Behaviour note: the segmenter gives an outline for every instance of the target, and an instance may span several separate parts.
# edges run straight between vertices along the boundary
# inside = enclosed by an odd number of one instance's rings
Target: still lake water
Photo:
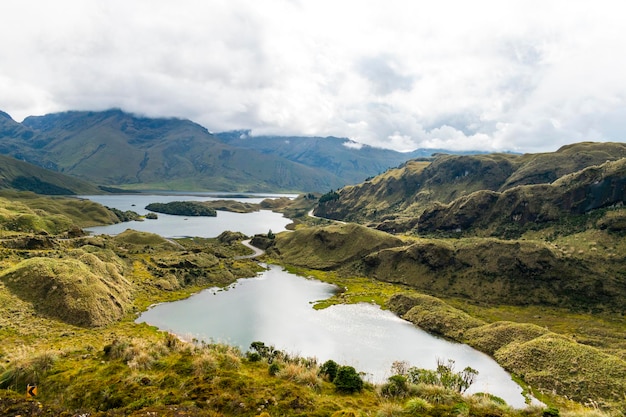
[[[224,211],[217,211],[217,217],[208,217],[180,216],[157,213],[158,219],[154,220],[134,221],[89,228],[85,229],[94,234],[102,234],[115,235],[123,232],[127,229],[155,233],[167,238],[188,237],[216,237],[225,230],[241,232],[249,236],[266,233],[271,229],[274,233],[286,230],[285,226],[292,222],[279,213],[275,213],[269,210],[262,210],[252,213],[235,213]],[[88,199],[109,207],[116,208],[124,211],[131,210],[143,215],[150,212],[144,208],[149,204],[155,202],[162,203],[177,201],[200,201],[223,200],[227,194],[223,193],[216,194],[210,193],[202,194],[198,193],[188,194],[178,193],[174,195],[168,194],[128,194],[106,195],[86,195],[79,198]],[[262,194],[247,198],[230,197],[227,199],[251,203],[259,203],[266,198],[279,197],[296,197],[294,195]]]
[[[498,364],[488,356],[465,345],[451,342],[432,336],[393,314],[370,304],[339,305],[320,310],[313,310],[312,303],[332,296],[336,290],[335,286],[287,273],[277,266],[270,266],[268,270],[256,277],[239,280],[227,289],[207,289],[184,300],[157,305],[142,314],[136,322],[145,322],[189,339],[194,338],[208,342],[221,342],[238,346],[245,351],[253,341],[260,341],[290,353],[308,357],[315,357],[321,362],[331,359],[366,373],[366,379],[378,383],[383,382],[390,374],[391,363],[400,360],[421,368],[435,369],[437,359],[455,359],[457,371],[469,366],[479,371],[477,379],[468,392],[489,392],[506,400],[508,404],[522,409],[525,405],[522,390]],[[204,237],[215,237],[225,230],[240,231],[245,234],[265,233],[270,229],[275,232],[283,231],[290,220],[270,211],[240,214],[219,211],[217,217],[187,217],[159,214],[159,220],[149,220],[86,229],[96,234],[118,234],[129,228],[156,233],[165,237],[199,236]],[[151,202],[188,201],[202,201],[224,198],[207,195],[162,195],[128,194],[129,195],[81,196],[108,206],[145,214],[145,206]],[[259,202],[265,197],[236,199],[251,202]]]

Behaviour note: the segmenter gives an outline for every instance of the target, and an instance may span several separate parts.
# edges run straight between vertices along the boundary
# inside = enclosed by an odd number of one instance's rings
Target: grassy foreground
[[[206,416],[497,416],[617,416],[624,412],[617,409],[601,411],[592,403],[586,407],[558,396],[544,397],[550,407],[530,406],[523,410],[512,409],[500,399],[487,395],[465,395],[441,384],[414,383],[399,368],[396,376],[380,386],[366,384],[352,393],[338,388],[315,359],[280,354],[258,357],[229,346],[192,340],[185,342],[153,327],[134,323],[137,314],[154,303],[183,298],[203,288],[228,284],[240,277],[254,276],[260,267],[249,259],[234,259],[248,250],[238,243],[244,237],[228,232],[215,239],[185,239],[171,242],[152,234],[128,231],[115,237],[78,236],[75,229],[83,224],[72,215],[71,204],[55,205],[57,213],[51,215],[42,208],[33,209],[25,201],[0,200],[2,236],[0,255],[0,415],[117,416],[125,415]],[[299,270],[306,275],[314,275],[347,288],[330,302],[377,302],[384,305],[407,288],[366,278],[345,277],[329,272]],[[438,299],[429,299],[429,310],[441,312],[441,318],[462,314],[450,322],[465,323],[461,329],[468,339],[494,346],[488,338],[498,333],[476,331],[487,325],[487,316],[500,313],[486,310],[464,312]],[[29,229],[16,229],[13,225],[23,212],[30,216]],[[409,292],[410,310],[419,317],[418,292]],[[27,400],[25,393],[29,384],[37,385],[38,395]],[[508,355],[515,364],[525,358]],[[442,319],[432,319],[433,329]]]

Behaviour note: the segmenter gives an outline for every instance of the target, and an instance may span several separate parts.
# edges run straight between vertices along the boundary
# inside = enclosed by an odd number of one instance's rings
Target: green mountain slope
[[[2,155],[0,155],[0,189],[7,189],[21,191],[31,191],[39,194],[56,195],[91,194],[101,193],[102,191],[95,186],[87,182],[59,173],[44,169],[40,167]]]
[[[594,165],[562,177],[550,184],[537,184],[513,187],[503,192],[479,191],[455,200],[449,204],[437,204],[426,209],[419,219],[418,231],[423,232],[432,232],[440,230],[461,230],[470,228],[496,231],[499,228],[518,226],[522,228],[531,223],[535,225],[543,223],[554,222],[571,215],[582,215],[598,209],[615,206],[621,206],[626,200],[626,157],[616,161],[610,161],[600,165]]]
[[[331,138],[263,138],[255,144],[270,143],[270,147],[248,145],[253,142],[235,140],[228,134],[216,136],[200,125],[187,120],[138,117],[118,110],[99,112],[67,112],[27,118],[21,123],[14,122],[6,113],[0,114],[0,153],[101,185],[120,186],[129,189],[211,190],[220,191],[316,191],[323,192],[357,182],[379,173],[408,159],[412,155],[375,148],[352,149],[342,145],[346,140]],[[284,140],[291,142],[290,146],[285,146]],[[282,146],[277,146],[277,141],[282,141]]]
[[[102,112],[73,112],[26,118],[23,124],[38,133],[29,141],[33,148],[42,151],[36,155],[45,163],[55,164],[59,171],[98,183],[110,185],[122,185],[138,188],[228,190],[255,191],[311,189],[323,189],[339,183],[339,179],[270,155],[261,155],[256,152],[244,149],[237,149],[221,143],[203,127],[189,121],[174,119],[152,119],[135,117],[118,110]]]
[[[428,157],[441,150],[432,150],[422,149],[409,153],[402,153],[390,150],[375,148],[365,145],[358,144],[345,138],[329,137],[292,137],[270,136],[250,136],[248,131],[235,131],[233,132],[218,133],[217,137],[225,143],[242,148],[253,149],[265,154],[276,155],[291,161],[326,171],[345,179],[347,184],[356,184],[365,180],[367,176],[377,175],[412,158],[423,157]]]
[[[375,223],[382,229],[400,231],[413,229],[423,211],[436,204],[447,204],[478,191],[482,193],[471,201],[479,207],[494,198],[494,193],[501,193],[523,185],[548,184],[563,176],[594,166],[626,157],[626,143],[580,143],[563,147],[555,152],[549,153],[517,155],[511,154],[459,155],[440,155],[431,162],[413,160],[396,169],[392,169],[360,185],[345,187],[337,192],[337,198],[326,201],[316,209],[314,214],[335,219]]]

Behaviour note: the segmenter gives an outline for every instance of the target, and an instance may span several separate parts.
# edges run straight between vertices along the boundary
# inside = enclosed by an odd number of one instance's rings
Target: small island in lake
[[[201,216],[216,217],[218,212],[214,209],[206,206],[201,203],[189,201],[174,201],[167,203],[151,203],[146,206],[145,209],[151,211],[161,213],[174,215],[195,216]]]

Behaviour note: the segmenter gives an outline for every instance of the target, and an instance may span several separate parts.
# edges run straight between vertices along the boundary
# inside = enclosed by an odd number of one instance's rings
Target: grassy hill
[[[88,182],[77,179],[67,175],[45,169],[4,155],[0,155],[0,189],[10,189],[18,191],[31,191],[39,194],[56,195],[95,194],[102,193],[102,190]]]
[[[483,192],[470,202],[480,207],[494,199],[495,193],[503,193],[516,187],[527,185],[549,184],[565,175],[574,173],[589,167],[601,165],[609,161],[615,161],[626,157],[626,143],[580,143],[563,147],[556,152],[536,154],[439,155],[432,163],[424,161],[410,161],[398,168],[392,169],[359,185],[345,187],[337,192],[339,197],[319,205],[315,211],[316,215],[335,219],[374,223],[383,230],[407,231],[414,228],[423,212],[436,204],[449,204],[456,200],[462,204],[466,201],[462,199],[477,191]]]
[[[253,261],[235,257],[248,251],[228,234],[215,239],[183,239],[173,243],[153,234],[129,231],[115,237],[47,235],[40,245],[22,245],[18,244],[36,236],[31,232],[16,234],[12,231],[0,241],[0,359],[0,415],[82,415],[117,416],[121,415],[204,416],[354,416],[377,415],[451,415],[462,409],[474,416],[512,416],[540,417],[546,408],[537,406],[515,411],[498,398],[483,394],[465,395],[444,384],[407,382],[407,376],[398,374],[394,380],[381,385],[363,384],[353,392],[329,377],[329,369],[315,360],[272,349],[256,356],[227,345],[196,341],[184,342],[172,335],[143,324],[135,324],[136,313],[155,303],[184,297],[207,286],[226,285],[243,276],[253,276],[260,267]],[[398,239],[357,226],[347,226],[348,234],[332,229],[322,237],[339,248],[358,235],[358,247],[373,241],[372,250],[395,244]],[[26,208],[36,213],[46,222],[51,215],[41,209],[0,200],[5,215],[19,216]],[[36,399],[25,399],[26,384],[37,384],[38,392]],[[81,222],[68,211],[70,223]],[[350,370],[342,366],[337,373],[343,375]]]

